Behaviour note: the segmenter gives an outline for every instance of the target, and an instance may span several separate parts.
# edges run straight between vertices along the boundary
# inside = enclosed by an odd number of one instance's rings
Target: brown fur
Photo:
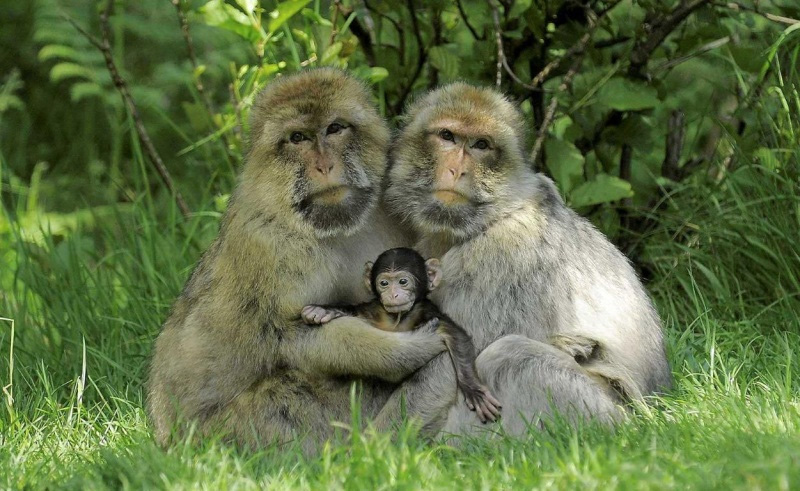
[[[251,115],[251,148],[217,237],[203,256],[173,308],[155,344],[148,385],[148,409],[158,442],[165,445],[189,423],[196,423],[202,435],[221,430],[240,444],[254,446],[301,437],[306,450],[331,434],[331,421],[347,421],[350,416],[349,391],[353,378],[364,377],[362,407],[367,416],[375,414],[390,392],[389,382],[397,382],[445,349],[442,337],[433,332],[386,333],[356,319],[341,319],[321,327],[304,326],[298,318],[301,307],[311,302],[352,303],[364,300],[360,274],[351,267],[407,240],[400,230],[394,227],[377,204],[379,185],[385,169],[385,152],[390,132],[376,111],[366,88],[339,70],[320,69],[274,80],[256,100]],[[341,202],[337,213],[328,213],[344,192],[323,199],[314,193],[342,183],[360,188],[361,199]],[[349,125],[348,130],[328,137],[325,128],[339,118]],[[310,139],[294,146],[288,139],[292,130],[306,131]]]

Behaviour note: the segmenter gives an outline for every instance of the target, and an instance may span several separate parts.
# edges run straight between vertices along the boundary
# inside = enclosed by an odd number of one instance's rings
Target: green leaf
[[[209,25],[217,27],[233,32],[250,41],[255,41],[261,39],[261,33],[251,22],[248,16],[231,5],[226,4],[221,0],[211,0],[199,9],[205,23]]]
[[[209,115],[204,105],[200,103],[183,102],[182,107],[190,123],[195,130],[202,131],[209,129]]]
[[[236,0],[236,3],[248,14],[252,14],[257,6],[258,4],[258,0]]]
[[[376,83],[381,81],[388,77],[389,73],[387,69],[383,67],[372,67],[369,72],[368,79],[370,83]]]
[[[322,65],[328,65],[332,63],[338,56],[341,51],[342,51],[343,43],[338,41],[329,46],[322,55],[321,60]]]
[[[547,165],[552,175],[562,192],[566,195],[573,188],[583,175],[584,157],[576,147],[571,143],[566,141],[554,139],[550,139],[545,144],[545,150],[547,157]]]
[[[96,83],[92,82],[81,82],[73,84],[70,88],[70,97],[73,102],[77,102],[83,99],[91,97],[98,97],[103,94],[102,87]]]
[[[56,82],[70,78],[84,78],[90,80],[94,78],[93,72],[89,69],[83,66],[73,63],[64,62],[54,65],[50,72],[50,77],[51,81]]]
[[[24,102],[18,97],[12,94],[0,94],[0,114],[8,110],[13,109],[24,110]]]
[[[457,47],[454,45],[433,46],[429,51],[430,62],[443,76],[449,79],[453,79],[457,77],[459,72],[459,66],[461,62],[455,51]]]
[[[616,201],[625,198],[633,197],[634,193],[630,183],[622,179],[606,174],[598,174],[594,180],[586,182],[574,189],[570,195],[570,204],[574,207],[580,207]]]
[[[782,162],[778,157],[773,149],[761,147],[753,152],[753,157],[758,160],[760,164],[771,170],[775,170],[782,167]]]
[[[302,15],[314,23],[319,25],[328,27],[332,27],[333,25],[330,20],[323,17],[313,10],[308,8],[304,8],[301,12]]]
[[[614,77],[607,82],[598,92],[598,102],[599,102],[613,109],[624,111],[631,111],[647,109],[654,107],[659,103],[656,89],[641,82],[636,82],[620,77]]]
[[[55,58],[60,58],[77,61],[81,58],[77,50],[69,46],[54,44],[43,46],[40,50],[37,57],[39,61],[46,61]]]
[[[279,4],[276,10],[272,11],[270,14],[271,19],[268,25],[268,31],[272,34],[294,15],[303,9],[312,0],[290,0]]]

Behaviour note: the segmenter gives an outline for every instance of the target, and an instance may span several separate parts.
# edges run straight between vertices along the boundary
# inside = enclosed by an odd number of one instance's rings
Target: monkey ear
[[[370,293],[372,292],[371,276],[371,272],[374,262],[368,261],[365,265],[364,274],[364,278],[363,276],[365,286]]]
[[[441,268],[439,260],[435,258],[431,258],[425,262],[428,281],[428,290],[433,291],[439,284],[441,280],[442,276]]]

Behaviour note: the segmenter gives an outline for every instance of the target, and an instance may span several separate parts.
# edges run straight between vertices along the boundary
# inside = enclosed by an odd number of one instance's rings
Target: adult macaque
[[[529,422],[535,424],[556,410],[574,419],[590,417],[610,423],[625,413],[620,405],[670,387],[671,379],[659,318],[628,260],[599,231],[565,205],[550,179],[532,171],[524,155],[523,117],[508,100],[494,90],[456,83],[429,93],[409,108],[406,125],[393,147],[386,198],[390,211],[405,219],[422,237],[416,248],[427,257],[441,257],[443,281],[432,297],[447,315],[468,331],[480,352],[476,363],[478,374],[503,402],[503,425],[511,433],[522,433]],[[452,399],[446,388],[453,383],[453,373],[439,356],[398,389],[377,420],[384,425],[398,418],[401,396],[406,396],[409,415],[420,419],[428,431],[469,432],[472,425],[469,413],[457,405],[450,409]]]
[[[475,348],[468,334],[435,306],[427,297],[441,282],[441,270],[437,259],[426,260],[411,248],[394,248],[382,253],[374,263],[368,262],[365,269],[364,280],[366,286],[374,295],[373,300],[362,304],[347,306],[327,306],[311,305],[304,307],[301,314],[304,321],[309,324],[323,324],[343,316],[354,316],[368,321],[376,328],[387,331],[403,332],[410,331],[432,321],[438,321],[440,331],[444,336],[455,371],[458,386],[464,396],[468,408],[476,413],[481,422],[494,421],[500,415],[501,405],[481,382],[475,371]]]
[[[363,263],[385,250],[405,242],[377,204],[380,185],[385,169],[389,132],[362,84],[339,70],[319,69],[275,80],[257,97],[251,113],[251,148],[217,236],[194,270],[156,341],[148,385],[148,409],[158,442],[164,444],[193,421],[202,435],[220,430],[242,445],[255,446],[301,438],[307,451],[332,433],[330,422],[350,420],[350,386],[355,377],[368,376],[362,383],[362,411],[368,417],[378,412],[394,386],[382,381],[398,382],[447,348],[442,337],[430,328],[404,333],[379,331],[360,319],[344,318],[313,329],[303,325],[297,313],[310,302],[351,303],[365,300],[359,274],[349,267],[354,260]]]

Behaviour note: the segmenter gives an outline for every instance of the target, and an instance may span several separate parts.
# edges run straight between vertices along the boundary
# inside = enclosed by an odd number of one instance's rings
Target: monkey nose
[[[315,167],[317,171],[324,175],[328,174],[332,169],[333,167],[333,163],[329,161],[318,161]]]

